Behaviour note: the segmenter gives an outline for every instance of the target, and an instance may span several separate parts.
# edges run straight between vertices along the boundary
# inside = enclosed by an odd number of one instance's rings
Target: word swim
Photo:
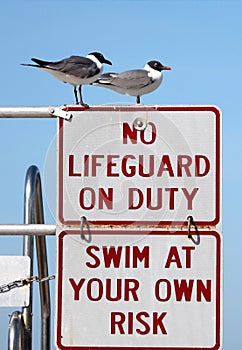
[[[204,155],[196,155],[192,156],[188,155],[177,155],[174,160],[168,155],[163,155],[159,157],[152,154],[150,155],[137,155],[127,154],[122,156],[117,154],[103,155],[100,154],[84,155],[80,158],[70,153],[68,160],[68,173],[69,177],[94,177],[98,176],[99,172],[108,177],[117,177],[122,176],[130,178],[135,176],[139,176],[143,178],[168,176],[171,177],[205,177],[209,172],[211,167],[209,159]]]

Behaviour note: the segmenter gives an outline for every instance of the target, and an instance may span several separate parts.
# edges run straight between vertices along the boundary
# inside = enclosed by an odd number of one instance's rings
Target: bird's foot
[[[82,103],[79,104],[81,105],[87,109],[89,109],[91,107],[87,104],[82,102]]]

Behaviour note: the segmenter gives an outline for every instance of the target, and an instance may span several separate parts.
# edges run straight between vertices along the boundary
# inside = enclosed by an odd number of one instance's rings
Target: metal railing
[[[8,349],[15,350],[20,350],[24,349],[24,326],[22,314],[18,311],[16,311],[12,313],[9,324],[8,343]]]
[[[20,118],[54,118],[52,117],[54,116],[49,113],[49,107],[0,107],[0,118],[15,118],[13,119]]]
[[[34,238],[35,236],[36,243],[38,274],[40,279],[48,276],[48,269],[46,245],[45,234],[46,236],[46,228],[50,235],[55,233],[55,225],[44,225],[44,217],[41,184],[40,174],[38,168],[35,166],[30,166],[27,172],[25,182],[24,207],[24,225],[1,225],[6,227],[10,233],[14,234],[14,227],[18,229],[18,234],[24,234],[24,241],[23,254],[29,256],[31,260],[30,273],[31,277],[33,274],[33,255]],[[9,324],[8,345],[8,350],[31,350],[32,346],[32,284],[30,284],[30,299],[29,306],[22,309],[22,313],[18,311],[15,312],[11,315]],[[49,281],[47,280],[39,284],[41,308],[41,350],[50,350],[50,312],[51,314],[50,300]],[[42,227],[44,232],[41,234],[40,228]]]

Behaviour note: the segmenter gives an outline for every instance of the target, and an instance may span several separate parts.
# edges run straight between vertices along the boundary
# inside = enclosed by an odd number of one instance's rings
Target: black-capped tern
[[[153,91],[158,88],[162,81],[163,77],[162,71],[167,70],[171,70],[171,68],[167,66],[162,65],[159,61],[153,60],[147,63],[143,69],[128,70],[120,73],[114,73],[112,72],[101,75],[92,85],[108,88],[122,94],[124,94],[132,96],[136,96],[136,101],[138,105],[140,102],[140,97]]]
[[[76,104],[79,104],[77,92],[77,86],[79,86],[80,104],[88,108],[89,106],[83,102],[81,89],[83,84],[90,84],[98,79],[98,78],[102,73],[103,67],[103,63],[111,65],[113,64],[110,61],[104,58],[102,54],[98,52],[92,52],[85,57],[77,56],[73,56],[54,62],[46,61],[35,58],[30,59],[37,64],[23,64],[21,65],[36,67],[47,72],[51,74],[56,78],[64,82],[64,83],[68,83],[74,86],[74,92],[75,96]]]

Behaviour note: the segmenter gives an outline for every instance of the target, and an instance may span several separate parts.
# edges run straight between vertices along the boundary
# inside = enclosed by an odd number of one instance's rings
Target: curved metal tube
[[[35,166],[30,166],[27,172],[25,182],[24,211],[24,224],[44,224],[44,219],[41,183],[39,169]],[[44,282],[39,284],[40,292],[42,325],[41,330],[41,349],[46,350],[50,349],[50,302],[49,281]],[[39,278],[43,278],[48,276],[48,268],[45,236],[35,236],[36,243],[38,270]],[[32,288],[30,288],[30,303],[29,307],[23,309],[23,318],[26,330],[25,339],[25,350],[31,350],[32,344]],[[24,236],[24,255],[28,255],[31,259],[31,269],[30,274],[33,275],[33,236]]]
[[[24,349],[23,338],[24,340],[23,333],[24,327],[23,323],[22,314],[18,311],[16,311],[12,313],[9,324],[8,341],[8,349],[13,350],[20,350]]]

